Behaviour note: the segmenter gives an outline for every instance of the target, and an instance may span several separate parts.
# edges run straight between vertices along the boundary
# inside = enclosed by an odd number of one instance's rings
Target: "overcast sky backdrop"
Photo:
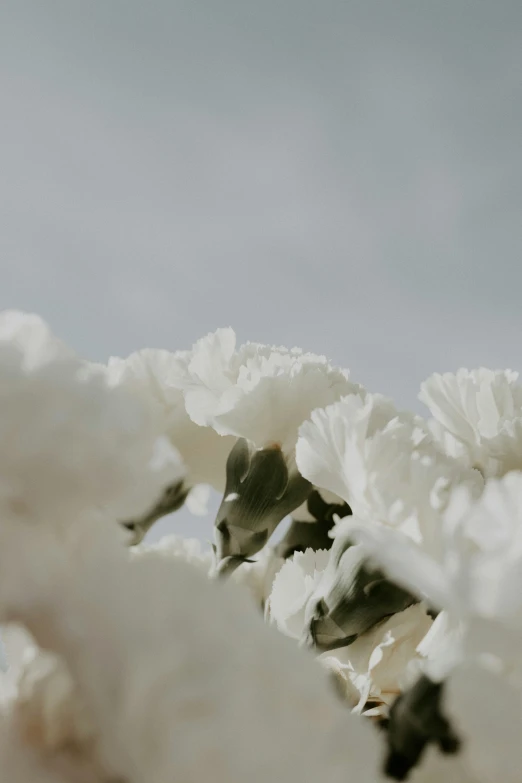
[[[414,406],[420,381],[432,371],[479,365],[522,369],[522,1],[495,0],[164,0],[2,0],[0,7],[0,230],[1,305],[38,311],[80,353],[98,361],[145,346],[183,348],[216,326],[233,325],[240,338],[297,345],[323,354],[351,369],[355,380],[395,398],[399,405]],[[181,515],[174,529],[204,529]]]

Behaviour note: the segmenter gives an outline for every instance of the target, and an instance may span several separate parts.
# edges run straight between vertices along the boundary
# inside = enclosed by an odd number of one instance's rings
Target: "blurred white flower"
[[[5,657],[4,668],[0,675],[0,703],[11,701],[17,692],[19,678],[24,668],[34,657],[36,653],[36,646],[32,638],[23,627],[15,624],[9,624],[0,629],[0,638],[3,643]]]
[[[16,317],[17,328],[0,330],[0,369],[3,381],[0,387],[0,437],[3,447],[0,451],[0,507],[3,516],[30,520],[53,519],[58,523],[82,513],[103,509],[108,514],[122,514],[144,509],[165,485],[167,476],[181,476],[183,471],[178,455],[159,438],[155,424],[141,406],[124,391],[109,388],[104,373],[86,365],[56,347],[47,327],[38,324],[32,316],[27,317],[28,329],[22,328],[26,317],[19,313]]]
[[[195,538],[185,538],[176,534],[172,534],[163,537],[157,542],[150,544],[143,543],[131,549],[131,557],[146,558],[163,558],[169,560],[174,559],[178,559],[187,563],[195,567],[208,576],[213,566],[213,557],[210,549],[204,550],[200,540]]]
[[[114,778],[111,770],[106,768],[101,754],[96,728],[69,672],[61,659],[53,654],[34,647],[30,657],[26,656],[19,670],[15,688],[8,707],[8,713],[18,739],[22,744],[24,755],[33,756],[41,774],[45,774],[45,770],[54,770],[56,775],[63,771],[68,783],[109,783]],[[29,783],[32,778],[8,778]],[[57,783],[63,778],[53,777],[53,783]],[[0,749],[0,761],[5,762]]]
[[[397,409],[386,397],[367,393],[321,356],[251,342],[237,348],[233,330],[219,329],[183,352],[143,350],[102,367],[80,361],[37,316],[10,311],[0,314],[0,614],[3,641],[0,677],[0,763],[4,779],[26,783],[160,783],[172,779],[290,783],[319,777],[328,783],[376,783],[385,774],[419,783],[516,783],[520,777],[522,716],[522,392],[515,373],[481,369],[430,377],[420,391],[433,416],[429,422]],[[124,548],[121,525],[107,524],[113,518],[133,529],[136,543],[155,519],[185,503],[196,513],[204,512],[210,487],[226,491],[215,521],[215,551],[206,551],[198,540],[169,535],[156,544]],[[274,546],[270,536],[286,514],[294,514],[287,534]],[[324,668],[355,715],[333,698]],[[374,717],[383,728],[380,735],[368,725]],[[231,574],[228,585],[213,577]]]
[[[422,659],[422,671],[432,682],[439,683],[443,682],[446,678],[463,659],[464,651],[463,645],[465,628],[464,624],[444,610],[437,614],[428,632],[417,649]]]
[[[100,777],[92,767],[83,763],[83,759],[75,758],[73,753],[55,754],[38,752],[21,736],[16,718],[9,713],[5,714],[0,714],[0,760],[3,779],[10,782],[31,783],[111,783],[106,776]]]
[[[304,630],[306,604],[319,583],[329,558],[329,552],[325,550],[316,551],[308,549],[304,552],[297,552],[286,561],[275,578],[267,605],[267,616],[270,622],[274,623],[281,632],[295,639],[300,639]]]
[[[48,538],[40,527],[24,538],[24,557],[20,558],[18,530],[12,527],[3,531],[0,564],[3,597],[6,563],[16,555],[17,567],[10,570],[9,579],[25,589],[27,606],[38,606],[38,613],[23,613],[36,641],[60,656],[71,673],[81,701],[85,704],[99,738],[100,756],[115,779],[159,783],[171,779],[204,780],[211,776],[218,783],[249,779],[254,783],[265,783],[266,779],[301,780],[310,773],[332,783],[342,783],[347,771],[358,781],[373,783],[377,774],[378,739],[370,728],[344,712],[326,686],[320,670],[306,653],[265,627],[249,601],[235,586],[210,582],[197,570],[180,561],[175,566],[164,557],[129,557],[124,549],[105,545],[111,529],[74,523],[75,535],[66,539]],[[40,559],[45,565],[45,589],[33,579],[32,571]]]
[[[232,581],[249,591],[257,606],[263,609],[272,591],[274,581],[285,562],[272,548],[267,546],[253,559],[242,564],[232,575]]]
[[[227,457],[236,439],[219,436],[211,427],[197,426],[186,411],[183,389],[187,381],[191,351],[181,351],[174,353],[164,350],[143,349],[124,359],[113,357],[109,360],[107,371],[110,382],[114,386],[127,388],[135,394],[157,420],[160,430],[180,453],[186,468],[185,484],[188,488],[201,484],[209,484],[219,491],[223,491],[225,483],[225,468]]]
[[[446,688],[447,711],[456,730],[463,739],[461,761],[472,777],[481,783],[519,783],[522,764],[522,702],[520,690],[514,689],[507,679],[476,663],[467,662],[465,666],[459,666],[449,679]]]
[[[197,484],[189,491],[186,497],[185,504],[192,515],[197,516],[205,516],[208,512],[208,506],[211,494],[211,487],[207,484]]]
[[[517,384],[518,374],[510,370],[494,371],[484,368],[474,370],[460,369],[456,373],[434,374],[421,385],[420,399],[426,404],[439,427],[438,434],[444,446],[454,453],[458,452],[466,457],[469,465],[479,468],[485,476],[501,476],[510,470],[522,468],[522,386]]]
[[[89,755],[93,752],[96,736],[95,728],[84,705],[80,699],[73,680],[61,659],[55,655],[35,648],[31,659],[26,659],[19,674],[16,697],[12,707],[22,733],[30,744],[47,752],[55,751],[68,747]]]
[[[204,549],[200,540],[193,538],[185,538],[174,533],[163,537],[157,542],[151,544],[147,543],[142,543],[131,549],[131,557],[152,559],[159,558],[174,561],[179,560],[197,568],[202,573],[211,579],[214,575],[214,558],[211,549]],[[244,563],[232,574],[232,582],[249,591],[258,607],[263,608],[272,588],[272,584],[277,573],[284,562],[271,548],[267,547],[253,560]]]
[[[63,342],[54,335],[49,327],[38,315],[14,310],[0,311],[0,342],[10,344],[23,353],[25,368],[29,370],[51,361],[58,360],[75,359],[74,352]]]

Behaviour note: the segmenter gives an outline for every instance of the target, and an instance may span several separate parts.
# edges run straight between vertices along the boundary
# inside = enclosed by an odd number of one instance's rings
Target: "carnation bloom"
[[[304,353],[298,349],[291,350],[249,343],[237,349],[234,332],[228,329],[209,335],[194,346],[188,368],[189,380],[185,387],[186,408],[195,422],[212,426],[217,432],[242,439],[230,457],[224,501],[216,519],[216,545],[218,560],[234,557],[236,562],[261,550],[283,517],[302,504],[312,488],[298,473],[295,464],[295,449],[299,427],[315,408],[324,406],[348,393],[363,393],[360,387],[349,382],[347,373],[331,366],[324,357]],[[267,474],[271,477],[268,487]]]
[[[361,711],[367,707],[368,703],[373,703],[374,708],[373,712],[385,713],[385,709],[379,709],[379,705],[390,705],[405,686],[410,684],[417,674],[423,658],[419,648],[433,622],[422,603],[411,606],[383,621],[361,636],[352,644],[321,655],[320,660],[336,677],[343,693],[356,709]]]
[[[74,352],[66,344],[53,334],[49,326],[36,314],[13,310],[0,311],[0,342],[8,343],[23,353],[25,365],[28,369],[56,360],[75,359]]]
[[[175,534],[171,534],[163,537],[159,541],[152,544],[140,544],[132,549],[131,556],[141,558],[158,558],[170,560],[179,560],[189,564],[201,571],[204,575],[208,575],[212,568],[213,564],[213,558],[210,550],[204,550],[200,541],[194,538],[187,539]]]
[[[520,689],[501,674],[475,660],[467,662],[453,673],[446,684],[446,703],[452,722],[462,741],[461,762],[472,780],[481,783],[519,783],[522,760],[522,749],[520,739],[522,732],[522,701]]]
[[[303,353],[299,348],[290,349],[249,342],[237,348],[236,336],[232,328],[220,328],[197,341],[192,348],[187,360],[187,370],[184,381],[184,392],[187,410],[193,420],[199,424],[213,426],[220,431],[219,420],[220,416],[231,412],[245,393],[246,389],[259,378],[267,362],[272,365],[278,362],[285,362],[288,356],[302,357]],[[320,357],[313,357],[324,361]]]
[[[68,538],[57,538],[49,526],[7,526],[1,520],[0,609],[4,609],[7,594],[12,616],[22,616],[38,642],[63,658],[92,721],[100,744],[100,756],[114,777],[136,783],[144,779],[156,783],[173,778],[202,780],[211,775],[220,783],[249,779],[256,783],[277,776],[286,781],[311,773],[333,783],[344,781],[347,768],[354,779],[371,783],[377,774],[378,740],[370,729],[342,711],[311,658],[265,627],[237,587],[212,583],[182,561],[173,566],[163,558],[129,557],[122,548],[111,545],[112,528],[73,522]],[[22,604],[13,599],[23,594]]]
[[[411,593],[386,579],[384,573],[373,563],[368,560],[366,553],[361,545],[353,545],[351,539],[337,536],[330,551],[327,565],[315,589],[308,599],[305,611],[303,641],[322,650],[330,650],[350,644],[386,617],[402,611],[416,601]]]
[[[75,765],[88,770],[95,780],[110,778],[110,770],[106,770],[99,752],[99,738],[89,712],[79,694],[73,679],[62,658],[34,647],[32,656],[24,661],[17,680],[17,689],[10,708],[21,733],[33,750],[49,755],[70,754],[75,760]]]
[[[347,501],[354,514],[332,529],[335,540],[328,567],[318,588],[307,607],[307,639],[324,650],[352,642],[384,617],[403,610],[415,600],[415,593],[401,587],[405,582],[392,583],[375,562],[368,562],[368,553],[363,546],[352,546],[354,525],[361,528],[380,522],[398,530],[429,547],[435,546],[440,534],[440,514],[447,504],[450,488],[457,483],[467,483],[476,491],[481,485],[480,474],[468,470],[437,448],[422,420],[409,414],[398,412],[390,401],[378,395],[368,394],[365,399],[352,395],[312,414],[311,419],[302,425],[297,448],[297,463],[300,470],[310,481],[339,495]]]
[[[43,323],[19,313],[3,313],[0,324],[0,364],[3,380],[0,390],[0,439],[4,446],[0,453],[0,506],[3,516],[28,520],[54,519],[57,523],[87,512],[100,511],[115,516],[145,509],[171,476],[181,477],[183,470],[179,457],[159,436],[155,423],[144,408],[123,390],[109,388],[104,372],[84,364],[62,348]]]
[[[456,373],[433,374],[421,386],[419,397],[429,408],[437,426],[434,430],[445,447],[465,458],[470,466],[479,468],[485,476],[501,476],[510,470],[522,468],[522,386],[517,384],[518,374],[510,370],[496,371],[480,368],[476,370],[459,369]]]
[[[257,606],[263,610],[272,591],[274,581],[285,561],[278,555],[277,551],[270,547],[265,547],[257,556],[244,563],[241,568],[235,571],[232,576],[233,582],[248,590]]]
[[[227,457],[236,439],[220,436],[214,429],[195,424],[187,413],[182,389],[186,380],[190,351],[181,351],[174,353],[164,350],[146,349],[132,354],[125,359],[113,357],[109,360],[107,371],[111,385],[128,390],[143,404],[157,423],[157,427],[179,453],[185,466],[185,472],[181,479],[174,473],[166,491],[141,518],[134,516],[126,525],[134,531],[134,543],[141,540],[147,531],[158,518],[178,509],[186,500],[190,510],[205,514],[205,507],[201,505],[201,488],[208,485],[222,492],[225,485],[225,468]],[[196,492],[198,497],[191,498]]]
[[[468,482],[474,487],[482,485],[478,472],[463,469],[461,465],[437,448],[421,418],[397,411],[392,402],[380,395],[368,394],[365,399],[351,395],[321,410],[314,411],[310,419],[301,426],[296,452],[299,471],[313,483],[337,494],[348,503],[355,517],[361,520],[381,521],[401,528],[415,537],[429,536],[447,499],[450,487],[457,482]]]
[[[165,536],[155,543],[141,543],[131,549],[131,557],[150,560],[159,559],[170,561],[174,564],[178,561],[186,563],[196,568],[205,576],[210,578],[214,577],[215,563],[211,549],[204,549],[200,540],[193,538],[188,539],[175,534]],[[248,590],[259,608],[263,609],[266,600],[271,590],[273,581],[278,571],[285,561],[272,549],[266,546],[257,557],[243,564],[242,568],[236,571],[233,575],[232,581],[244,589]]]
[[[320,580],[328,561],[328,552],[323,550],[315,551],[308,548],[304,553],[298,552],[286,561],[275,578],[267,605],[267,615],[269,619],[283,633],[298,640],[302,636],[305,620],[305,610],[308,599],[314,591]]]
[[[460,618],[478,617],[519,621],[522,604],[520,597],[522,593],[522,474],[513,472],[500,479],[491,479],[487,482],[482,496],[475,502],[466,487],[457,487],[454,491],[447,509],[441,516],[437,540],[432,540],[429,547],[422,541],[416,542],[385,525],[343,522],[345,532],[354,536],[393,578],[427,599],[435,606],[447,609]]]
[[[433,623],[422,605],[416,605],[398,613],[359,636],[349,647],[344,646],[320,656],[320,660],[335,677],[343,696],[354,708],[357,704],[361,710],[368,701],[387,704],[391,703],[404,683],[409,682],[415,671],[410,670],[413,662],[422,659],[417,649]],[[306,622],[306,606],[319,588],[329,561],[329,552],[308,550],[303,553],[297,553],[285,563],[276,577],[267,606],[267,617],[283,633],[298,640],[302,637]]]
[[[412,783],[518,783],[522,758],[522,391],[513,372],[465,371],[429,378],[420,392],[434,416],[429,422],[399,410],[385,397],[366,393],[319,355],[250,343],[237,347],[233,330],[216,330],[186,352],[142,351],[103,367],[81,362],[38,317],[12,311],[0,314],[0,621],[4,644],[0,661],[0,764],[5,780],[29,783],[161,783],[171,779],[289,783],[317,777],[330,783],[412,779]],[[172,535],[153,545],[126,546],[120,522],[129,519],[139,540],[156,517],[186,502],[201,509],[209,485],[223,491],[213,554],[195,540]],[[287,533],[276,543],[266,544],[284,515],[293,515]],[[212,577],[234,571],[227,585]],[[327,682],[345,699],[340,706]],[[381,733],[368,724],[377,719]]]
[[[1,640],[3,644],[4,657],[2,670],[0,674],[0,706],[5,703],[11,701],[17,692],[19,678],[25,664],[34,657],[36,648],[33,640],[23,627],[11,624],[1,628]]]

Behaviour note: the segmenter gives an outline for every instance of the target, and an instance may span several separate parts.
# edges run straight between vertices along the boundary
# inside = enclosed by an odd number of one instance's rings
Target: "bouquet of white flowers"
[[[467,370],[429,377],[419,393],[430,419],[397,410],[390,400],[365,390],[325,358],[299,350],[249,343],[238,347],[232,329],[217,329],[186,351],[146,350],[96,366],[80,359],[36,316],[11,311],[0,314],[0,615],[3,643],[0,658],[0,767],[5,783],[251,783],[321,781],[366,783],[407,779],[421,783],[518,783],[522,764],[522,390],[513,371]],[[184,506],[200,514],[209,486],[222,495],[210,551],[197,540],[170,536],[151,546],[144,537],[157,519]],[[291,519],[285,535],[272,535],[287,517]]]

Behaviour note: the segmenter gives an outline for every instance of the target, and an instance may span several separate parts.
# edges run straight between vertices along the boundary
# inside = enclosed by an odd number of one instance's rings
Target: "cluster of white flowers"
[[[254,343],[238,346],[232,329],[217,329],[186,351],[146,350],[96,366],[80,359],[36,316],[8,311],[0,315],[0,616],[3,625],[0,673],[0,768],[5,780],[28,783],[166,783],[171,780],[226,783],[310,780],[372,782],[409,779],[421,783],[505,783],[519,781],[522,729],[522,389],[515,373],[478,370],[431,376],[420,389],[431,419],[396,410],[391,400],[365,390],[322,356]],[[223,496],[215,521],[213,550],[173,534],[152,545],[142,539],[157,519],[185,505],[194,513],[202,513],[209,486]],[[285,535],[273,535],[286,517],[292,517]]]

